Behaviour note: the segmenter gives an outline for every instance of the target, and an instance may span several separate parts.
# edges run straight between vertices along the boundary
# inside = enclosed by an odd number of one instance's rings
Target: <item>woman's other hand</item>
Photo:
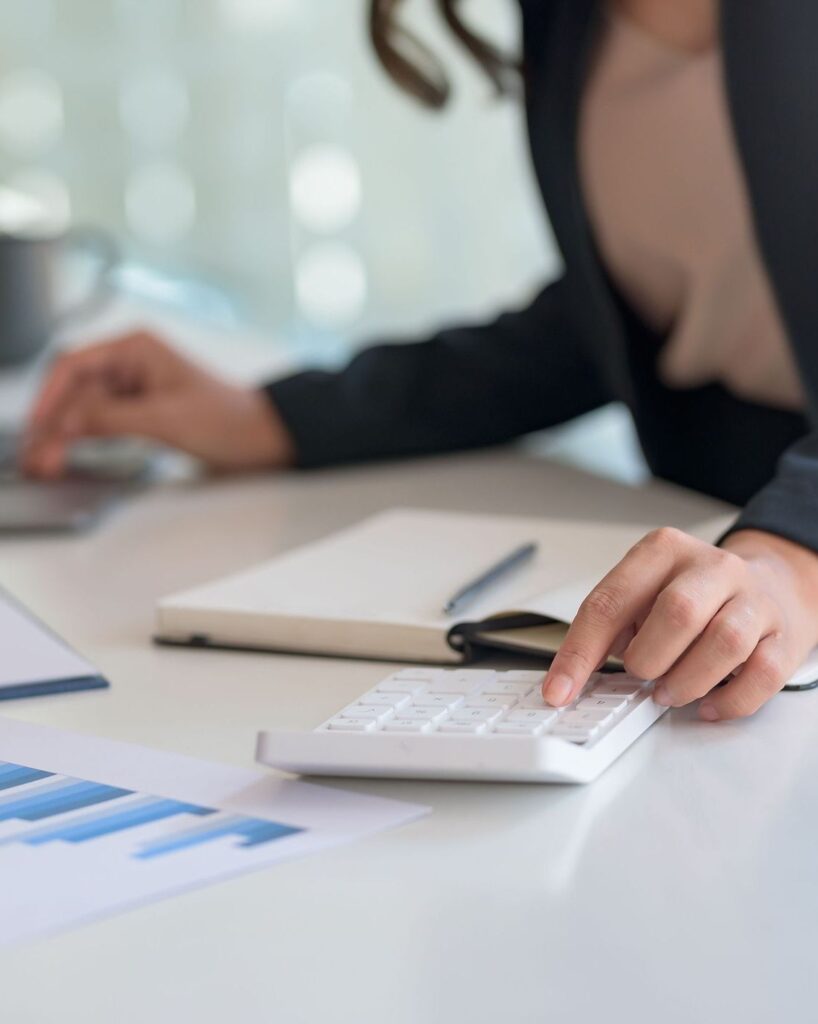
[[[289,466],[294,460],[293,444],[285,425],[262,392],[231,384],[213,376],[151,334],[135,333],[62,355],[55,362],[34,405],[23,443],[22,468],[31,475],[48,478],[61,475],[71,443],[85,437],[133,436],[153,439],[202,459],[214,469],[245,469]]]
[[[818,641],[818,554],[777,536],[754,530],[736,531],[719,548],[670,527],[651,532],[635,546],[586,598],[542,685],[545,699],[557,707],[571,702],[609,653],[622,658],[627,671],[639,678],[656,681],[655,698],[661,705],[679,707],[701,698],[699,717],[711,721],[749,716],[781,689]]]

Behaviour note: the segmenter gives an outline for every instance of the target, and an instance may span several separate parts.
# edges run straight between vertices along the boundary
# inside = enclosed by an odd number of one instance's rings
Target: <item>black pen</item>
[[[532,542],[523,545],[504,557],[478,577],[466,584],[447,600],[443,608],[444,614],[451,615],[475,598],[485,589],[514,569],[518,567],[530,559],[537,552],[537,544]]]

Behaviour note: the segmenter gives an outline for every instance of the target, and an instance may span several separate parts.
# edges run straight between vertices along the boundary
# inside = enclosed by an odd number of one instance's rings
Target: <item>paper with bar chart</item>
[[[21,941],[296,856],[303,855],[415,819],[429,810],[417,805],[361,795],[116,742],[64,732],[8,719],[0,719],[0,946]]]

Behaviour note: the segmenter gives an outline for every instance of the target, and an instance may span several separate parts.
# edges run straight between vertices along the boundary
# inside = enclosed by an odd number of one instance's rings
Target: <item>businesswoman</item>
[[[26,461],[31,473],[59,474],[66,445],[81,435],[139,434],[158,438],[222,467],[311,466],[495,444],[569,419],[617,398],[628,404],[654,474],[744,506],[731,532],[715,547],[668,528],[650,533],[590,593],[545,681],[546,699],[564,705],[608,652],[622,653],[628,670],[657,681],[656,700],[676,707],[700,698],[699,715],[709,721],[750,715],[776,693],[818,639],[818,164],[818,6],[796,0],[522,0],[522,57],[518,69],[467,27],[468,0],[435,0],[448,23],[500,92],[522,85],[534,168],[567,268],[525,308],[483,325],[447,330],[422,343],[378,346],[361,352],[341,373],[304,372],[257,391],[237,389],[208,376],[153,337],[131,336],[63,357],[46,383],[33,414]],[[372,0],[371,27],[377,53],[394,80],[429,106],[441,106],[449,92],[443,69],[399,27],[403,0]]]

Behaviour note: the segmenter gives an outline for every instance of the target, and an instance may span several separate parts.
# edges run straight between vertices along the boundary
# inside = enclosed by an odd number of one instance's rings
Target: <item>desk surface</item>
[[[706,727],[684,711],[669,714],[591,788],[381,782],[352,783],[357,789],[431,804],[435,813],[424,821],[340,850],[197,891],[2,955],[0,962],[1,1017],[10,1024],[258,1021],[417,1024],[496,1021],[765,1022],[808,1014],[813,983],[810,944],[818,917],[811,815],[818,807],[818,694],[786,694],[749,722]],[[388,466],[168,486],[141,497],[83,537],[0,542],[1,580],[86,654],[114,681],[112,690],[10,703],[3,714],[241,765],[252,765],[253,738],[259,726],[311,727],[385,673],[383,665],[255,654],[158,649],[148,642],[156,597],[255,561],[395,504],[689,525],[724,508],[667,487],[625,488],[521,453],[496,452]]]

